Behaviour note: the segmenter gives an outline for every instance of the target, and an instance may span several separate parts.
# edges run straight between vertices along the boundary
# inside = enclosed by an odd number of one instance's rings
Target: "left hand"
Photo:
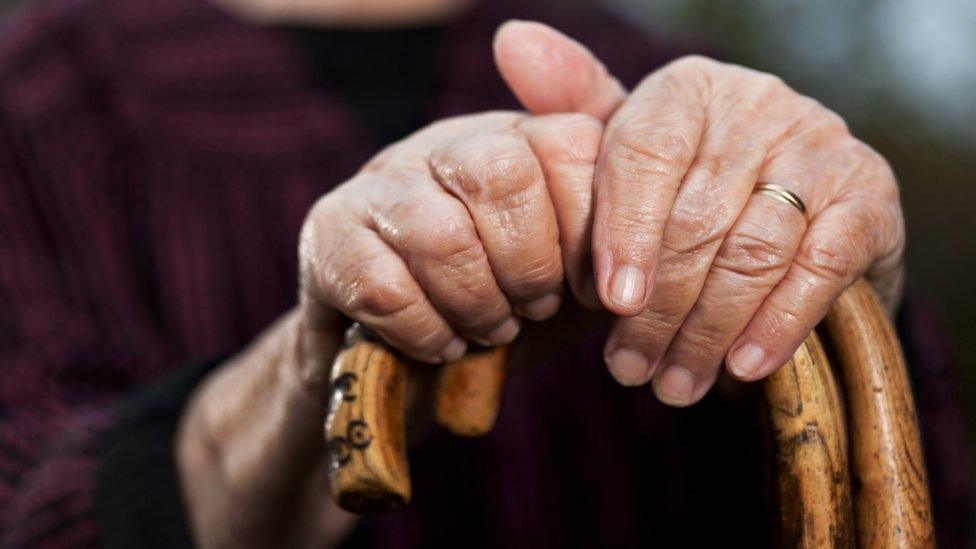
[[[852,136],[843,120],[814,100],[797,93],[775,76],[697,56],[681,58],[648,75],[629,95],[584,47],[544,25],[511,21],[499,30],[494,48],[500,72],[524,105],[532,112],[583,112],[608,121],[596,170],[592,233],[596,293],[607,310],[619,316],[603,351],[612,375],[624,385],[638,385],[651,380],[656,394],[664,402],[681,407],[698,401],[713,385],[724,361],[733,377],[748,381],[761,379],[785,364],[843,290],[865,273],[890,308],[901,293],[904,226],[897,184],[888,163],[867,145]],[[807,215],[786,202],[752,191],[760,182],[778,183],[802,199]]]

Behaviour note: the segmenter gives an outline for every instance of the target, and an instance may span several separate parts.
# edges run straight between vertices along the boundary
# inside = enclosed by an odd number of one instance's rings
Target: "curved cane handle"
[[[857,282],[834,303],[824,322],[837,356],[847,404],[851,442],[851,461],[855,518],[859,548],[917,548],[934,546],[933,522],[920,436],[906,364],[894,329],[870,285],[862,279]]]
[[[435,418],[439,424],[456,435],[472,437],[486,435],[493,429],[498,415],[503,388],[507,373],[507,363],[510,352],[510,345],[505,345],[500,347],[472,350],[460,360],[444,365],[438,374],[435,389]]]
[[[763,388],[776,451],[774,466],[779,505],[779,527],[778,536],[781,547],[853,547],[854,531],[848,459],[848,441],[841,395],[818,335],[813,331],[785,366],[766,379]]]
[[[930,504],[915,409],[904,360],[895,332],[869,284],[860,279],[833,304],[824,324],[842,384],[848,422],[846,431],[835,377],[813,333],[789,363],[766,381],[765,390],[776,442],[780,515],[781,543],[789,547],[856,546],[863,548],[932,547],[934,543]]]
[[[405,400],[408,366],[401,356],[358,324],[347,331],[344,349],[337,355],[331,374],[333,392],[325,425],[325,434],[329,456],[329,478],[334,498],[344,509],[359,513],[399,511],[410,501],[411,489],[405,439]],[[438,373],[435,388],[435,417],[440,424],[455,434],[463,436],[481,436],[491,431],[497,417],[505,376],[509,346],[471,351],[460,360],[444,365]]]
[[[411,486],[406,454],[404,411],[407,376],[407,365],[381,341],[372,337],[360,325],[354,325],[346,334],[345,346],[336,357],[331,374],[332,395],[325,424],[325,433],[328,456],[328,471],[334,497],[341,507],[360,513],[394,511],[404,508],[411,498]]]
[[[790,545],[819,546],[825,543],[850,547],[853,531],[859,547],[926,547],[934,544],[929,498],[914,405],[903,357],[893,330],[869,285],[861,280],[844,293],[833,306],[824,323],[838,357],[850,419],[850,460],[838,388],[815,333],[810,336],[788,365],[768,380],[765,390],[778,447],[782,540]],[[385,511],[401,509],[410,499],[410,481],[406,458],[403,413],[407,366],[383,344],[354,334],[349,345],[336,359],[332,377],[335,389],[326,428],[331,463],[330,478],[335,497],[343,507],[358,512]],[[505,348],[444,368],[439,381],[436,408],[439,421],[460,434],[483,434],[493,426],[504,376]]]

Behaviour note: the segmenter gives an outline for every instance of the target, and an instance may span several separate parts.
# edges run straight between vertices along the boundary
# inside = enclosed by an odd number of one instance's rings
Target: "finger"
[[[302,285],[309,298],[340,311],[348,317],[368,326],[390,344],[415,359],[432,363],[456,360],[465,354],[466,346],[431,304],[401,258],[374,232],[357,223],[346,231],[334,231],[335,223],[306,222],[300,243],[303,260]],[[327,207],[317,205],[310,215],[320,219],[336,220],[345,213],[328,211]]]
[[[696,154],[704,128],[705,112],[692,78],[681,78],[670,65],[646,78],[618,110],[609,123],[605,133],[595,177],[596,194],[593,236],[593,250],[598,294],[606,308],[617,315],[630,316],[637,314],[646,307],[667,220],[679,186]]]
[[[688,405],[698,401],[710,388],[716,379],[728,349],[775,286],[784,277],[806,229],[806,219],[795,207],[767,195],[757,194],[752,197],[742,215],[724,241],[712,264],[698,300],[670,344],[654,383],[654,391],[662,401],[674,405]]]
[[[495,61],[501,75],[524,107],[533,113],[542,114],[564,112],[584,113],[602,120],[607,120],[625,98],[626,92],[619,82],[608,73],[604,65],[583,45],[550,27],[540,23],[520,21],[509,21],[501,26],[496,33],[493,46]]]
[[[798,108],[793,94],[784,94],[785,85],[776,80],[770,80],[770,85],[753,90],[736,101],[709,106],[710,121],[704,131],[694,159],[684,175],[665,225],[654,288],[642,314],[618,322],[605,347],[608,367],[616,379],[625,384],[642,384],[651,378],[675,335],[698,300],[717,253],[747,203],[770,150],[790,132],[796,121],[805,115],[804,109]],[[725,90],[715,90],[725,95]],[[725,71],[720,65],[716,70]]]
[[[414,176],[395,182],[378,181],[373,187],[377,190],[376,196],[370,197],[372,221],[378,233],[403,259],[433,305],[455,330],[465,337],[483,345],[501,345],[512,341],[520,330],[508,301],[495,280],[485,251],[469,213],[464,205],[446,192],[426,173],[418,171]]]
[[[732,345],[725,360],[731,374],[743,380],[759,379],[781,367],[822,317],[836,297],[859,276],[882,265],[897,269],[903,249],[904,231],[896,181],[887,163],[869,147],[849,135],[838,117],[832,115],[821,119],[828,128],[843,129],[845,135],[837,136],[838,131],[809,132],[800,142],[806,146],[787,146],[779,156],[775,175],[782,181],[801,181],[811,173],[818,174],[820,192],[812,192],[804,199],[815,214],[784,278],[771,292]]]
[[[497,282],[519,315],[534,320],[542,320],[554,314],[559,306],[563,272],[558,240],[559,234],[558,225],[540,165],[524,136],[515,127],[516,118],[508,124],[498,127],[473,129],[469,133],[456,135],[451,141],[433,150],[429,160],[430,168],[435,180],[464,203],[471,215]]]
[[[526,137],[541,165],[559,228],[559,243],[563,258],[565,276],[577,300],[591,308],[599,306],[593,281],[590,230],[592,223],[592,181],[603,130],[602,124],[591,116],[580,114],[559,114],[530,118],[520,123],[519,128]]]
[[[889,241],[893,230],[875,208],[884,198],[875,196],[872,203],[859,198],[846,200],[829,207],[813,220],[784,279],[774,288],[733,344],[726,359],[730,373],[742,380],[756,380],[768,375],[783,365],[826,313],[831,303],[869,267],[873,258],[886,255],[880,243]]]
[[[814,217],[839,195],[841,184],[850,177],[845,171],[860,161],[847,150],[851,139],[843,121],[812,100],[796,98],[794,93],[783,94],[784,84],[771,80],[769,89],[785,102],[763,97],[756,89],[750,94],[766,106],[763,110],[770,119],[755,116],[765,131],[778,127],[774,140],[763,143],[766,158],[758,181],[783,183],[802,200],[806,207],[805,214],[791,204],[765,194],[753,194],[755,181],[746,187],[750,194],[747,206],[726,237],[707,270],[707,277],[692,309],[669,344],[653,383],[655,392],[662,401],[674,405],[688,405],[700,399],[714,383],[729,347],[746,326],[763,301],[785,275],[807,228],[807,217]]]

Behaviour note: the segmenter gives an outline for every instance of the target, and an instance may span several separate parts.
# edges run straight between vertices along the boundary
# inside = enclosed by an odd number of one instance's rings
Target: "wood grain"
[[[934,546],[932,514],[914,402],[903,356],[894,330],[869,284],[861,279],[837,300],[824,321],[838,359],[848,408],[855,518],[859,548],[921,548]]]
[[[848,463],[847,433],[841,396],[823,348],[816,333],[811,333],[789,362],[764,382],[764,393],[775,443],[776,460],[774,465],[779,504],[779,521],[778,536],[781,547],[853,547],[855,537]]]
[[[345,347],[336,358],[331,374],[333,392],[325,425],[325,433],[329,457],[329,476],[333,496],[344,509],[359,513],[398,511],[405,507],[411,499],[411,486],[406,451],[404,413],[407,373],[407,365],[381,341],[373,339],[356,324],[347,334]]]
[[[435,417],[438,423],[456,435],[472,437],[487,435],[493,428],[497,419],[506,373],[510,347],[508,345],[487,349],[479,349],[471,351],[461,359],[443,366],[438,375],[435,388]]]
[[[930,506],[915,410],[904,361],[892,327],[869,286],[861,280],[839,298],[824,322],[840,369],[849,423],[845,434],[844,409],[834,377],[816,335],[812,333],[787,366],[766,380],[765,391],[777,447],[777,484],[781,506],[781,544],[789,546],[836,546],[929,548],[934,545]],[[404,404],[408,366],[382,342],[369,339],[358,327],[349,333],[348,346],[337,357],[332,372],[333,396],[326,424],[332,490],[340,505],[357,513],[400,510],[410,501],[410,482],[405,445]],[[494,426],[505,378],[507,347],[469,356],[446,367],[438,374],[435,397],[435,418],[452,432],[470,436],[484,434]]]

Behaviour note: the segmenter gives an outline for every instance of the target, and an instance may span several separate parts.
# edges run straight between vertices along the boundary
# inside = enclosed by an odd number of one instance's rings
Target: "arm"
[[[495,346],[513,341],[525,320],[544,320],[559,310],[565,264],[576,264],[585,250],[583,236],[592,171],[601,125],[589,116],[571,115],[531,118],[519,113],[497,112],[450,119],[434,124],[381,152],[354,177],[319,200],[307,216],[298,245],[301,281],[298,305],[249,348],[220,366],[202,385],[185,412],[177,439],[177,458],[185,503],[195,537],[202,547],[237,545],[271,546],[281,542],[333,544],[342,539],[354,519],[338,510],[327,494],[325,453],[322,431],[330,391],[328,374],[346,317],[361,322],[415,361],[435,364],[460,358],[469,340]]]

